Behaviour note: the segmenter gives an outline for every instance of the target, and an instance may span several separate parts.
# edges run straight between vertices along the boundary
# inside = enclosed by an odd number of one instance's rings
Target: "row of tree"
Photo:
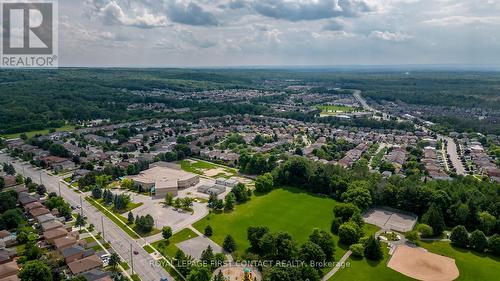
[[[370,173],[366,160],[362,159],[355,163],[351,169],[347,170],[337,165],[332,165],[315,162],[299,156],[293,156],[269,173],[264,174],[256,178],[256,190],[260,192],[267,192],[279,186],[293,186],[311,192],[325,195],[346,203],[353,203],[361,212],[374,204],[387,206],[414,213],[422,218],[422,222],[431,226],[435,235],[439,235],[445,227],[453,227],[457,225],[463,225],[472,230],[479,229],[489,236],[495,233],[500,233],[500,211],[499,207],[500,197],[500,184],[487,180],[479,181],[472,176],[458,177],[452,181],[436,180],[424,180],[418,175],[402,178],[398,176],[393,176],[385,179],[379,174]]]

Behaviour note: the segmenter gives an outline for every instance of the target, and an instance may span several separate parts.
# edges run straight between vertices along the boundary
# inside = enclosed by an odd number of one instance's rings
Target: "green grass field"
[[[378,262],[369,261],[364,258],[360,259],[351,257],[346,261],[349,262],[349,266],[340,269],[328,280],[340,280],[340,281],[344,280],[349,281],[354,280],[358,281],[367,280],[379,280],[383,281],[400,280],[414,280],[406,276],[397,272],[386,266],[389,257],[388,253],[388,249],[386,248],[386,244],[382,243],[384,247],[384,259]]]
[[[215,164],[210,162],[192,159],[188,160],[184,160],[180,161],[181,168],[185,171],[201,175],[204,175],[204,170],[209,170],[214,169],[221,168],[227,173],[232,174],[230,175],[234,175],[238,172],[235,169]]]
[[[49,129],[44,129],[46,130],[40,130],[27,132],[23,132],[29,137],[27,138],[31,138],[35,136],[36,135],[46,135],[50,133]],[[75,126],[73,125],[65,125],[65,126],[58,128],[54,129],[58,132],[63,131],[73,131],[75,130]],[[2,137],[9,139],[19,138],[22,133],[13,133],[15,134],[11,134],[3,135]]]
[[[479,280],[496,280],[500,274],[500,258],[490,255],[456,247],[447,242],[419,242],[420,246],[427,249],[431,252],[454,258],[460,273],[458,280],[468,280],[472,281]]]
[[[308,238],[314,228],[318,228],[328,231],[330,230],[333,206],[337,203],[333,200],[308,194],[297,189],[287,188],[285,189],[277,189],[266,195],[258,196],[253,196],[249,202],[241,205],[237,205],[234,212],[218,214],[212,213],[198,222],[194,224],[195,228],[203,233],[206,226],[211,225],[215,234],[210,238],[221,246],[226,235],[231,234],[237,242],[238,250],[242,251],[246,250],[249,246],[246,235],[247,228],[250,226],[268,226],[272,232],[285,231],[289,233],[300,243],[304,243]],[[343,251],[337,248],[335,256],[337,258],[343,254]]]
[[[346,113],[350,113],[360,111],[360,108],[347,106],[337,105],[318,105],[315,107],[322,111],[319,113],[323,116],[331,116]]]
[[[174,245],[179,243],[193,238],[198,237],[198,235],[188,228],[186,228],[175,234],[168,240],[160,240],[153,243],[151,245],[156,249],[164,256],[168,258],[170,258],[174,257],[178,249],[178,248]]]
[[[89,197],[85,197],[85,200],[95,207],[105,215],[118,226],[133,239],[138,239],[139,237],[136,233],[127,227],[127,223],[126,219],[122,217],[118,214],[119,215],[113,215],[111,211],[104,207],[96,201],[93,199]]]
[[[449,242],[419,242],[420,246],[434,253],[449,257],[454,258],[460,273],[458,280],[468,281],[483,280],[496,280],[500,272],[499,262],[500,258],[452,246]],[[391,269],[386,266],[389,257],[386,248],[384,248],[384,260],[377,262],[368,261],[365,259],[358,259],[352,258],[348,259],[350,266],[339,270],[330,280],[379,280],[383,281],[390,280],[414,280]]]
[[[150,245],[147,245],[143,246],[143,248],[146,252],[150,254],[154,252],[154,250]]]

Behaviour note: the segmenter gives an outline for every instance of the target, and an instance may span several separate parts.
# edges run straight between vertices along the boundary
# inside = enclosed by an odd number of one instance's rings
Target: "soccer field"
[[[212,213],[194,225],[194,227],[203,233],[204,229],[207,225],[211,225],[214,231],[212,238],[217,244],[222,245],[224,239],[227,234],[231,234],[236,240],[238,247],[238,251],[243,251],[250,246],[247,238],[246,231],[249,226],[268,226],[272,232],[285,231],[289,233],[299,243],[304,243],[315,227],[329,232],[333,215],[332,211],[336,201],[329,198],[324,198],[308,194],[297,189],[286,188],[288,189],[277,189],[268,194],[260,196],[253,196],[249,202],[241,205],[237,205],[235,211],[228,213],[216,214]],[[337,247],[335,257],[341,256],[344,251]]]

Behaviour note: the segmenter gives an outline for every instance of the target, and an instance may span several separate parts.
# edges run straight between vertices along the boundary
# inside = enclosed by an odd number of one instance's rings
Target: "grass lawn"
[[[126,270],[130,269],[130,267],[127,262],[122,261],[121,263],[120,261],[120,265],[124,268],[122,269]]]
[[[381,243],[384,247],[384,260],[377,262],[370,261],[363,258],[362,259],[350,257],[347,261],[349,262],[349,266],[344,268],[339,269],[329,280],[344,280],[348,281],[355,280],[359,281],[366,280],[379,280],[383,281],[400,280],[414,280],[406,276],[397,272],[386,266],[389,258],[388,251],[385,243]]]
[[[193,238],[198,237],[198,235],[188,228],[186,228],[175,234],[168,240],[160,240],[150,244],[164,256],[167,258],[172,257],[174,257],[178,249],[178,248],[174,245],[179,243]]]
[[[335,200],[312,195],[296,189],[288,188],[284,189],[280,188],[275,190],[268,194],[259,196],[253,196],[249,202],[241,205],[237,205],[233,212],[219,214],[211,213],[205,218],[194,224],[195,228],[203,233],[206,226],[210,224],[213,229],[213,235],[211,238],[221,246],[226,235],[231,234],[237,242],[238,250],[243,251],[250,247],[246,233],[249,226],[268,226],[272,232],[285,231],[289,233],[295,240],[301,244],[306,242],[313,229],[318,228],[329,232],[331,224],[333,207],[336,203]],[[335,255],[336,260],[342,255],[343,251],[337,248]]]
[[[150,254],[154,252],[154,249],[149,245],[145,245],[143,248],[146,252]]]
[[[143,205],[143,202],[129,202],[124,210],[119,210],[113,207],[114,208],[107,208],[110,209],[113,213],[117,214],[120,214],[127,213],[132,210],[138,207]],[[101,201],[100,203],[102,204],[102,199],[100,199]]]
[[[26,245],[26,243],[18,245],[15,246],[15,250],[17,254],[17,255],[21,256],[24,252]]]
[[[136,274],[134,274],[130,276],[133,281],[141,281],[140,277]]]
[[[89,236],[84,239],[88,245],[89,244],[95,242],[97,243],[96,239],[95,239],[91,236]],[[97,244],[91,248],[93,249],[93,250],[97,252],[105,250],[104,249],[104,248],[100,246],[102,245]],[[110,248],[109,244],[108,245]],[[105,246],[104,244],[103,246]]]
[[[453,246],[448,242],[419,242],[420,246],[427,249],[431,252],[454,258],[460,273],[458,280],[496,280],[500,274],[500,258],[485,254]]]
[[[134,239],[138,239],[139,235],[133,231],[128,227],[127,226],[127,220],[119,215],[114,215],[106,208],[101,205],[91,198],[86,196],[85,200],[86,200],[100,211],[105,215],[117,225],[126,233],[131,237]]]
[[[180,161],[181,168],[185,171],[201,175],[204,175],[204,170],[209,170],[214,169],[221,168],[226,172],[232,175],[234,175],[238,172],[234,169],[213,163],[205,161],[191,159],[189,160],[184,160]],[[220,173],[221,175],[225,175],[225,173]]]
[[[320,114],[324,116],[330,116],[345,113],[350,113],[358,111],[360,111],[360,108],[347,106],[339,105],[317,105],[319,106],[315,106],[322,112]]]
[[[113,216],[111,215],[107,215],[110,213],[114,214],[123,224],[127,225],[135,231],[139,236],[144,237],[154,235],[161,232],[161,230],[154,228],[153,228],[151,232],[145,233],[140,232],[135,226],[135,224],[128,224],[128,222],[127,218],[123,217],[122,214],[130,211],[131,210],[140,206],[143,204],[142,202],[138,203],[130,202],[125,210],[118,210],[116,209],[112,206],[106,206],[104,203],[103,199],[100,199],[96,200],[89,197],[86,198],[87,202],[88,201],[92,204],[91,200],[99,204],[108,211],[106,215],[106,216],[111,217]],[[123,229],[127,227],[125,227],[119,226]],[[115,219],[113,221],[116,223]]]
[[[44,129],[46,130],[39,130],[27,132],[23,132],[29,137],[27,138],[31,138],[35,136],[36,135],[45,135],[49,134],[49,129]],[[73,131],[75,130],[75,126],[71,125],[65,125],[65,126],[58,128],[54,129],[58,132],[63,131]],[[22,133],[13,133],[15,134],[11,134],[3,135],[4,138],[8,139],[19,138]]]

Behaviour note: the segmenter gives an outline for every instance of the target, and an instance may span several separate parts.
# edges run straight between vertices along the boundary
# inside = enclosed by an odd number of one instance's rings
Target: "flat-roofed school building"
[[[177,197],[179,189],[184,189],[195,185],[199,183],[199,176],[191,173],[186,172],[172,165],[166,165],[159,163],[153,163],[149,169],[143,171],[137,175],[127,177],[134,181],[134,184],[141,186],[146,191],[150,192],[153,198],[164,198],[168,192],[169,193]]]

